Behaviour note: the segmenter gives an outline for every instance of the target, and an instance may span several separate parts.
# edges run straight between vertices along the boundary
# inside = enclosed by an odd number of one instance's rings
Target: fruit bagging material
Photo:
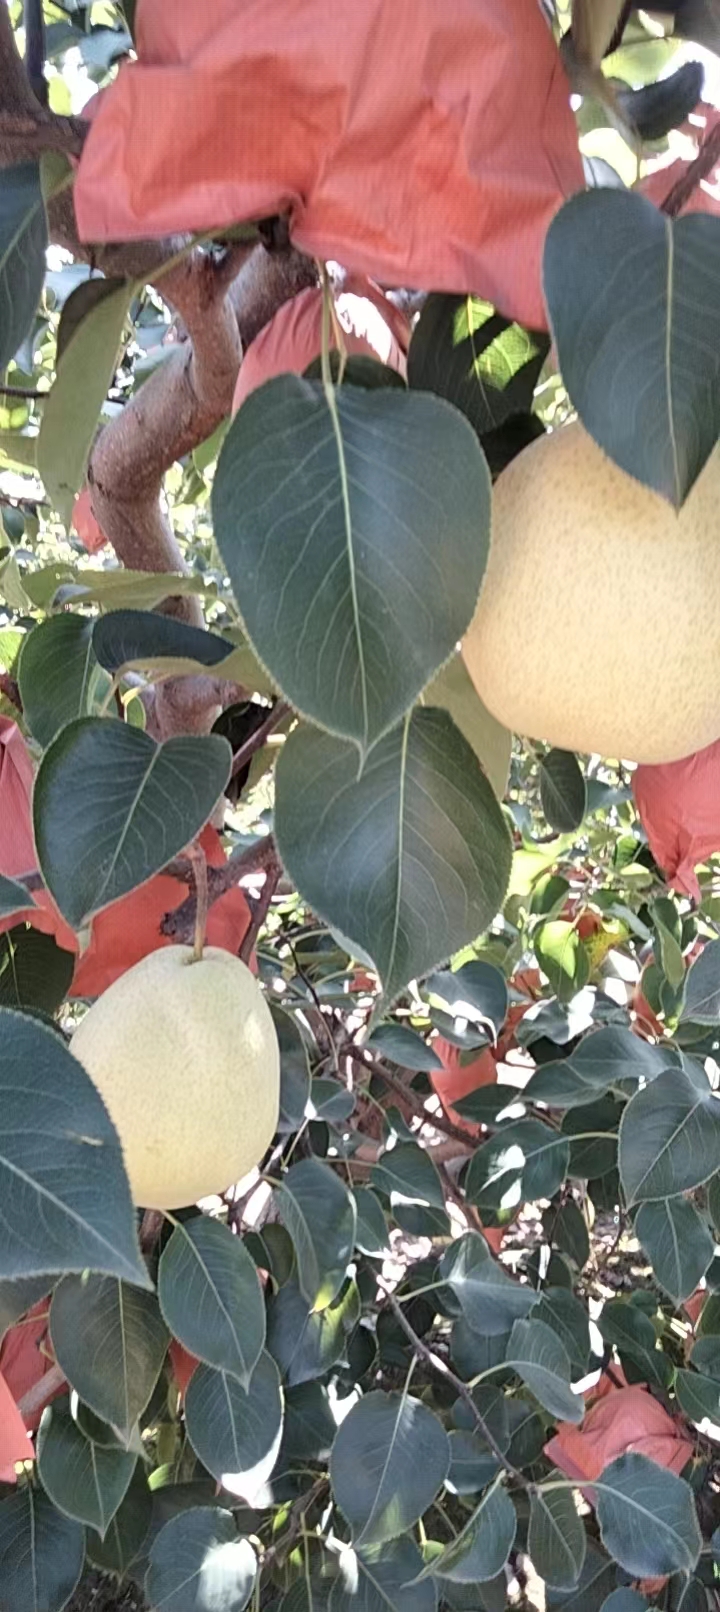
[[[175,1209],[224,1191],[259,1164],[276,1130],[279,1107],[280,1066],[278,1042],[270,1011],[255,978],[241,960],[220,948],[207,947],[199,960],[188,946],[175,946],[154,952],[125,973],[91,1007],[72,1038],[72,1050],[100,1092],[118,1132],[134,1201],[144,1208]]]

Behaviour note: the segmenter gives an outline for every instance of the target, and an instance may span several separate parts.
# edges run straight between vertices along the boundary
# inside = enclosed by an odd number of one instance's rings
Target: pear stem
[[[203,955],[209,906],[207,864],[205,853],[201,846],[196,842],[189,849],[188,856],[192,867],[195,890],[196,909],[194,931],[193,960],[200,961]]]

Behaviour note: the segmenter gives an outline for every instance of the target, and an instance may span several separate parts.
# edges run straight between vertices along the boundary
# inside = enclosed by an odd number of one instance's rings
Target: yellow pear
[[[720,453],[716,447],[680,512],[617,467],[578,422],[548,435],[522,452],[501,475],[494,490],[490,557],[478,607],[463,644],[463,656],[479,695],[496,718],[513,730],[563,748],[652,763],[672,761],[707,746],[720,736]]]
[[[198,1198],[221,1192],[248,1173],[261,1159],[273,1137],[278,1121],[280,1068],[278,1043],[272,1017],[258,984],[247,966],[227,951],[208,946],[198,961],[189,947],[173,946],[155,951],[121,976],[91,1007],[72,1038],[71,1049],[99,1090],[118,1132],[134,1201],[144,1207],[171,1209],[196,1202]]]

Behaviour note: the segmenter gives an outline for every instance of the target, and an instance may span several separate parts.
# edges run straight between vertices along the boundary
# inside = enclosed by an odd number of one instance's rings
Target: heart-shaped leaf
[[[202,1363],[196,1368],[188,1386],[185,1402],[186,1423],[188,1438],[203,1464],[226,1489],[252,1504],[262,1493],[274,1467],[280,1446],[283,1422],[283,1402],[277,1366],[268,1353],[262,1352],[246,1393],[237,1378]]]
[[[720,338],[720,309],[715,289],[720,266],[720,219],[697,213],[673,221],[638,194],[616,189],[594,189],[573,196],[558,213],[547,232],[544,261],[544,288],[564,382],[586,429],[617,464],[679,508],[700,473],[720,433],[720,390],[715,355]]]
[[[85,1535],[81,1524],[62,1515],[42,1491],[28,1484],[0,1503],[0,1564],[3,1570],[0,1585],[0,1612],[18,1612],[37,1608],[39,1612],[61,1612],[72,1595],[80,1579],[85,1558]]]
[[[167,1612],[187,1612],[191,1605],[194,1612],[220,1612],[244,1612],[253,1589],[257,1571],[257,1558],[249,1540],[239,1536],[232,1513],[219,1507],[196,1507],[184,1511],[166,1523],[153,1542],[150,1552],[150,1563],[145,1581],[145,1590],[149,1605]]]
[[[83,483],[89,455],[107,393],[116,369],[121,341],[133,290],[133,282],[122,280],[111,293],[90,309],[74,332],[57,366],[56,378],[45,403],[38,443],[38,470],[52,504],[68,527],[71,523],[74,500]]]
[[[3,170],[0,192],[0,373],[7,367],[29,330],[36,311],[45,276],[45,254],[47,246],[47,226],[38,163],[26,163]]]
[[[412,1527],[432,1503],[448,1472],[450,1456],[447,1434],[436,1415],[420,1401],[405,1394],[375,1390],[363,1396],[344,1419],[335,1438],[330,1460],[330,1476],[335,1499],[351,1527],[355,1546],[375,1545],[397,1537]]]
[[[472,751],[444,711],[417,708],[407,722],[386,736],[373,750],[359,779],[354,748],[314,729],[297,729],[285,744],[276,770],[276,834],[285,867],[312,908],[370,955],[381,974],[386,1000],[392,1000],[410,979],[426,973],[484,931],[502,904],[510,873],[511,845],[503,813]]]
[[[677,1197],[642,1204],[635,1222],[636,1233],[651,1262],[657,1281],[677,1304],[694,1293],[714,1256],[715,1243],[708,1226],[689,1199]]]
[[[526,1317],[537,1302],[537,1294],[530,1288],[511,1278],[491,1255],[485,1239],[476,1233],[467,1233],[455,1241],[442,1258],[439,1275],[448,1282],[462,1308],[464,1317],[475,1332],[491,1336],[508,1333],[518,1318]]]
[[[566,1137],[535,1119],[524,1119],[505,1126],[475,1152],[470,1163],[466,1184],[468,1198],[480,1207],[496,1211],[514,1209],[522,1202],[552,1197],[565,1180],[569,1168],[570,1145]]]
[[[90,717],[69,722],[46,751],[36,777],[33,804],[35,838],[42,874],[64,918],[78,929],[91,915],[146,881],[187,845],[206,823],[229,777],[231,762],[230,746],[218,735],[178,737],[159,745],[145,732],[116,721]]]
[[[332,733],[353,741],[363,754],[396,724],[455,648],[472,618],[488,554],[491,487],[487,466],[474,433],[459,412],[429,394],[328,387],[283,374],[255,391],[236,415],[223,444],[212,490],[215,533],[250,640],[279,688],[297,709]]]
[[[690,1572],[697,1563],[702,1545],[693,1492],[685,1481],[641,1454],[633,1452],[621,1456],[603,1470],[596,1486],[596,1510],[604,1545],[615,1561],[634,1578],[652,1577],[678,1572]]]
[[[280,1215],[293,1241],[297,1262],[299,1287],[312,1310],[323,1310],[333,1301],[344,1281],[355,1243],[356,1215],[354,1200],[339,1176],[328,1166],[315,1159],[305,1159],[288,1170],[275,1196]]]
[[[39,1474],[46,1493],[63,1514],[94,1528],[104,1540],[110,1522],[124,1499],[136,1465],[137,1456],[118,1447],[102,1448],[85,1437],[66,1406],[53,1405],[45,1409],[38,1435],[37,1448]]]
[[[115,1273],[140,1286],[151,1286],[136,1240],[134,1215],[118,1137],[94,1084],[64,1044],[60,1036],[34,1019],[0,1008],[0,1275],[16,1277],[89,1269]]]
[[[90,1276],[67,1276],[55,1290],[50,1308],[50,1331],[56,1358],[66,1377],[79,1396],[100,1418],[114,1427],[127,1444],[137,1421],[149,1400],[163,1364],[169,1339],[155,1295],[135,1288],[113,1278]]]
[[[715,1173],[720,1147],[720,1102],[707,1085],[704,1091],[683,1069],[673,1068],[659,1075],[652,1084],[638,1091],[624,1110],[620,1126],[619,1159],[620,1178],[629,1204],[681,1195],[701,1185]]]
[[[190,1352],[207,1363],[235,1375],[246,1390],[265,1343],[265,1311],[257,1268],[238,1237],[220,1222],[203,1215],[177,1224],[161,1256],[158,1275],[158,1295],[163,1316],[170,1330]]]
[[[89,618],[63,613],[46,619],[25,637],[19,659],[18,678],[25,719],[34,737],[43,748],[49,745],[60,728],[75,717],[87,715],[98,709],[110,686],[109,676],[99,665],[93,650],[93,622]]]

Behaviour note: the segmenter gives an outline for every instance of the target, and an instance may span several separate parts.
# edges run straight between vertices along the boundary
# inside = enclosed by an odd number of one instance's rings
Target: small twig
[[[18,1402],[18,1410],[25,1421],[34,1417],[66,1382],[65,1374],[56,1362],[39,1380],[31,1386]]]
[[[264,745],[268,737],[280,722],[290,713],[291,708],[284,700],[278,700],[263,723],[252,733],[234,755],[231,772],[231,776],[235,777]]]
[[[667,194],[660,209],[669,217],[677,217],[702,181],[710,175],[720,159],[720,125],[716,125],[706,136],[699,148],[697,155]]]
[[[360,1048],[351,1043],[341,1046],[338,1050],[339,1056],[347,1056],[362,1066],[371,1074],[376,1074],[399,1096],[403,1098],[416,1116],[422,1119],[424,1123],[452,1138],[463,1145],[466,1151],[473,1151],[475,1144],[467,1132],[454,1124],[441,1114],[429,1114],[425,1107],[425,1099],[419,1094],[415,1092],[398,1077],[392,1074],[364,1048]]]
[[[309,1491],[293,1502],[288,1515],[288,1525],[281,1539],[264,1552],[261,1562],[261,1569],[264,1573],[268,1567],[284,1561],[302,1528],[306,1514],[314,1504],[329,1487],[328,1478],[321,1477],[316,1479]]]
[[[534,1486],[507,1458],[478,1407],[469,1388],[424,1342],[412,1326],[393,1293],[387,1293],[387,1302],[395,1318],[401,1326],[418,1355],[436,1372],[451,1384],[471,1414],[479,1432],[507,1473],[528,1493],[534,1492]]]
[[[209,907],[250,873],[263,870],[274,861],[276,855],[273,837],[269,835],[256,841],[253,845],[233,852],[222,867],[209,867],[207,871]],[[190,944],[194,938],[197,898],[193,892],[178,907],[165,914],[160,924],[160,933],[177,941]],[[186,879],[187,875],[177,862],[170,865],[175,877]]]
[[[146,1209],[143,1213],[139,1237],[140,1245],[144,1254],[150,1254],[158,1241],[164,1225],[165,1217],[161,1211],[154,1209]]]
[[[194,897],[196,906],[193,943],[193,954],[196,961],[202,960],[205,939],[209,906],[207,861],[204,850],[196,843],[190,847],[188,854],[193,871],[195,891]]]
[[[254,905],[250,922],[239,952],[240,959],[245,963],[249,963],[257,939],[267,916],[270,905],[283,871],[279,858],[276,854],[266,865],[265,878],[261,893]]]
[[[0,394],[14,398],[25,400],[46,400],[49,395],[49,388],[42,390],[25,388],[15,385],[2,383],[0,386]]]

